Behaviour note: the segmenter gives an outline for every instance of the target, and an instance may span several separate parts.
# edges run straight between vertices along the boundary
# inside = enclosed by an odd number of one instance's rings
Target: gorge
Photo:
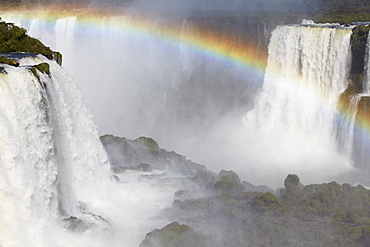
[[[312,244],[339,242],[337,235],[346,224],[353,224],[354,234],[351,244],[361,245],[368,235],[368,215],[359,209],[353,218],[340,210],[343,205],[334,201],[334,192],[352,203],[350,191],[363,198],[362,207],[367,208],[368,192],[360,183],[368,186],[368,117],[369,97],[366,92],[368,64],[368,32],[365,22],[358,25],[321,24],[305,21],[298,25],[271,25],[267,22],[246,24],[247,33],[239,34],[240,29],[230,31],[221,16],[210,17],[209,13],[190,16],[159,16],[133,8],[123,12],[107,13],[103,11],[77,10],[66,12],[3,12],[2,19],[28,29],[28,33],[63,54],[63,66],[40,55],[18,55],[19,68],[2,63],[1,84],[1,167],[3,176],[0,181],[1,202],[0,207],[1,223],[0,246],[139,246],[165,246],[152,239],[156,230],[143,241],[146,233],[176,220],[194,228],[198,246],[238,246],[242,243],[252,246],[281,246],[284,241],[274,236],[267,240],[260,236],[264,223],[288,239],[286,246],[307,246],[315,231],[300,235],[307,226],[324,231]],[[159,147],[153,139],[142,137],[132,141],[108,135],[101,137],[102,145],[97,135],[106,133],[133,138],[141,136],[153,137],[166,149],[175,150],[200,164],[193,163],[182,156]],[[353,66],[355,39],[361,40],[360,66]],[[303,213],[294,211],[289,203],[294,201],[304,208]],[[329,182],[333,180],[348,184],[301,185],[303,184]],[[188,228],[174,223],[166,227],[191,232]],[[324,230],[323,224],[334,218],[337,224]],[[37,67],[46,63],[50,68],[49,74]],[[209,24],[213,17],[223,21]],[[88,108],[74,80],[79,84]],[[265,186],[255,186],[248,183],[269,185],[273,190]],[[279,221],[288,222],[282,229]],[[220,222],[227,222],[226,227],[220,227]],[[92,114],[100,128],[95,127]],[[299,174],[299,179],[289,174]]]

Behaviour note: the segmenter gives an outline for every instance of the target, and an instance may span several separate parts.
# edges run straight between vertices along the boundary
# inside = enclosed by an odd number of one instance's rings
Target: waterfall
[[[366,51],[364,65],[364,72],[363,89],[363,93],[365,94],[369,94],[370,78],[370,35],[368,35],[366,47]]]
[[[57,243],[50,244],[52,231],[62,217],[85,217],[79,208],[83,205],[88,206],[102,195],[109,183],[109,163],[99,140],[96,128],[92,120],[92,116],[83,103],[80,91],[64,69],[54,62],[40,56],[35,58],[25,57],[20,59],[20,67],[16,68],[4,64],[0,76],[0,130],[1,134],[0,147],[0,168],[1,172],[0,183],[0,223],[1,227],[0,236],[1,246],[57,246]],[[45,73],[37,72],[39,79],[31,72],[30,67],[43,62],[49,63],[50,69],[50,76]]]
[[[352,156],[354,155],[354,145],[356,116],[358,108],[359,101],[361,100],[361,95],[353,95],[350,100],[348,109],[347,113],[342,115],[340,121],[339,119],[338,132],[338,146],[340,151]]]
[[[295,171],[305,174],[312,173],[306,170],[317,171],[316,177],[334,171],[341,173],[346,170],[351,162],[348,153],[342,153],[337,149],[336,132],[337,101],[339,96],[346,88],[348,83],[347,79],[350,68],[350,41],[351,29],[337,28],[331,28],[312,25],[310,26],[279,26],[273,31],[269,46],[269,55],[262,92],[256,104],[255,108],[244,117],[245,135],[252,141],[261,143],[248,148],[249,155],[259,156],[258,160],[253,160],[258,164],[272,163],[276,165],[269,172],[278,172],[289,167],[291,171]]]

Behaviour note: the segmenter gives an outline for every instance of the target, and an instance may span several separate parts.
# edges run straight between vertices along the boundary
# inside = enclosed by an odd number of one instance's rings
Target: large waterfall
[[[1,201],[0,206],[0,222],[1,226],[0,239],[1,246],[44,246],[49,244],[50,238],[47,234],[54,234],[50,229],[56,227],[57,221],[61,217],[83,217],[80,209],[81,203],[87,207],[93,202],[99,199],[99,194],[103,193],[109,185],[109,163],[99,140],[91,115],[85,106],[78,88],[65,71],[55,62],[50,61],[42,57],[25,57],[20,60],[20,67],[3,66],[0,76],[1,99],[0,108],[1,115],[0,122],[1,139],[0,144],[1,169],[0,190]],[[31,70],[31,67],[43,62],[48,63],[50,67],[50,75],[34,70],[38,75],[37,78]]]
[[[254,109],[247,114],[244,118],[246,138],[262,144],[252,145],[247,152],[251,155],[255,154],[254,162],[267,169],[272,162],[276,165],[270,168],[270,172],[286,172],[286,168],[301,174],[324,178],[329,174],[346,171],[351,163],[351,150],[338,149],[336,128],[343,121],[338,118],[337,104],[339,95],[347,88],[350,66],[350,41],[351,29],[325,27],[316,25],[307,26],[278,26],[272,34],[269,46],[269,57],[262,92]]]
[[[16,54],[14,59],[19,59],[20,67],[2,65],[0,77],[0,130],[1,134],[0,169],[2,175],[0,179],[0,226],[0,245],[4,247],[15,247],[30,246],[34,247],[51,246],[57,247],[72,246],[90,246],[94,247],[111,246],[138,246],[148,231],[163,225],[163,219],[150,219],[171,205],[173,194],[178,188],[177,184],[162,185],[159,189],[153,181],[142,179],[139,184],[136,176],[127,175],[121,179],[121,184],[113,182],[107,156],[98,137],[98,133],[91,114],[84,103],[79,89],[66,71],[55,62],[40,56],[34,57],[22,54]],[[41,63],[48,63],[50,67],[50,74],[42,72],[34,67]]]
[[[366,47],[365,61],[364,72],[363,90],[364,95],[365,94],[369,94],[370,93],[369,89],[370,81],[370,36],[368,36]]]

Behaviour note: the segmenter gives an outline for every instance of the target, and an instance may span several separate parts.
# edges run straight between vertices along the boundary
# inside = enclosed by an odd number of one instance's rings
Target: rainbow
[[[100,11],[84,9],[70,11],[53,10],[37,11],[30,11],[21,13],[17,12],[17,15],[29,20],[39,18],[51,25],[55,24],[56,19],[71,16],[77,17],[77,22],[79,26],[101,31],[102,20],[109,20],[109,28],[115,32],[128,34],[135,38],[148,37],[159,40],[164,43],[171,45],[185,44],[196,52],[212,58],[218,61],[235,64],[258,73],[264,74],[267,61],[267,52],[262,50],[257,49],[257,44],[249,39],[238,40],[231,37],[224,33],[220,33],[201,27],[192,27],[191,32],[180,34],[182,22],[173,24],[156,20],[149,17],[137,15],[128,15],[124,13],[110,13],[104,10]],[[10,13],[4,13],[7,17]],[[160,23],[154,26],[153,23]]]
[[[109,20],[109,28],[120,34],[126,34],[133,38],[138,39],[150,37],[170,46],[177,46],[180,44],[184,44],[191,48],[195,52],[211,58],[215,63],[218,62],[237,65],[247,70],[251,70],[258,73],[262,76],[265,71],[267,60],[267,52],[257,49],[258,45],[251,40],[245,39],[240,40],[232,37],[225,33],[221,33],[199,26],[192,26],[191,32],[181,32],[183,23],[169,23],[146,16],[137,15],[130,15],[123,13],[116,13],[108,11],[99,11],[87,9],[81,9],[72,11],[50,10],[40,11],[16,12],[16,15],[28,20],[39,18],[53,27],[57,19],[65,17],[75,16],[77,19],[77,24],[90,30],[94,30],[100,33],[102,26],[102,20]],[[361,113],[356,119],[355,128],[365,130],[370,134],[370,118],[365,114]],[[351,113],[346,110],[348,108],[339,106],[337,110],[341,119],[349,117]],[[5,16],[9,16],[12,20],[12,12],[4,12]],[[326,104],[327,99],[322,98],[322,104]]]

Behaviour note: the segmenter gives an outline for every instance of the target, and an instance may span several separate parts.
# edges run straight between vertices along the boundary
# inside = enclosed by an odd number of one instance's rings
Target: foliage
[[[193,231],[194,230],[186,225],[181,225],[177,222],[172,222],[172,223],[159,230],[157,229],[147,234],[144,241],[140,245],[140,247],[190,247],[188,246],[197,247],[206,247],[204,239],[202,235]]]
[[[44,73],[50,76],[50,67],[48,63],[41,63],[37,65],[34,67],[42,73]]]
[[[285,180],[284,183],[284,185],[287,189],[292,188],[299,186],[300,182],[300,180],[298,176],[294,174],[289,174]]]
[[[187,221],[196,223],[207,222],[212,225],[225,225],[222,231],[229,240],[228,246],[341,246],[369,246],[370,232],[370,191],[360,185],[354,186],[347,184],[341,185],[335,182],[320,184],[315,184],[304,186],[300,184],[298,176],[291,174],[285,179],[285,188],[280,190],[280,197],[270,192],[252,192],[242,191],[231,194],[225,194],[198,199],[176,200],[173,205],[177,209],[191,213],[197,217],[192,217]],[[213,239],[207,239],[211,244]],[[215,235],[222,234],[216,231]],[[244,243],[244,245],[237,244]]]
[[[41,54],[50,59],[54,59],[54,55],[52,50],[44,45],[38,40],[30,37],[26,34],[26,30],[22,28],[18,27],[11,23],[0,22],[0,53],[21,52],[32,53],[37,54]]]
[[[39,74],[38,76],[37,70],[42,73],[47,74],[50,78],[50,67],[48,63],[41,63],[39,64],[34,66],[29,69],[32,73],[36,79],[37,79],[41,86],[41,87],[45,88],[47,86],[41,80]]]

